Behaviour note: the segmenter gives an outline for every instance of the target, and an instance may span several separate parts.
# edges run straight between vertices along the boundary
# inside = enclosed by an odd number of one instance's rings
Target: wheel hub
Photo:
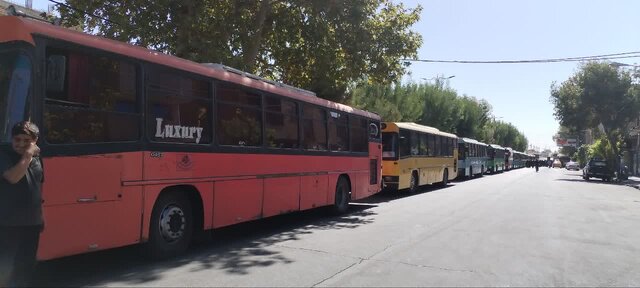
[[[175,242],[182,238],[184,234],[186,223],[186,218],[182,209],[179,207],[173,205],[169,205],[163,209],[160,218],[160,226],[159,224],[160,233],[164,239],[168,242]]]

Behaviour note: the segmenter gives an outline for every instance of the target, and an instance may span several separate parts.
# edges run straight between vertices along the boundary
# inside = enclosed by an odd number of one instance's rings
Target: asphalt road
[[[579,173],[559,169],[541,168],[539,172],[526,168],[466,181],[452,183],[446,189],[427,188],[415,195],[382,194],[374,196],[363,203],[353,204],[348,215],[328,218],[322,210],[292,214],[235,226],[214,232],[212,241],[198,244],[182,257],[162,262],[147,262],[139,256],[136,246],[65,258],[41,263],[35,281],[37,285],[70,286],[354,286],[640,286],[640,190],[621,185],[582,180]]]

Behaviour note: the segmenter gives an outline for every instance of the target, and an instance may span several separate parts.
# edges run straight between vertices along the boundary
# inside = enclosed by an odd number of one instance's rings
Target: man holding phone
[[[0,283],[0,287],[13,286],[27,286],[36,263],[36,255],[40,233],[43,228],[41,187],[44,177],[42,163],[39,156],[40,150],[36,144],[39,134],[39,129],[34,123],[23,121],[14,125],[11,132],[12,137],[11,146],[0,147]]]

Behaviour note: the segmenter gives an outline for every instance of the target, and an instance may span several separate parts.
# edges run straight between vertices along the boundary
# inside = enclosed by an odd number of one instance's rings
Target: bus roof
[[[457,135],[440,131],[439,129],[433,127],[422,125],[416,123],[410,122],[389,122],[387,123],[392,123],[399,127],[400,128],[409,130],[413,130],[427,133],[444,136],[448,137],[457,138]]]
[[[498,149],[505,150],[507,149],[499,145],[495,144],[491,144],[488,146],[490,146],[495,149]]]
[[[345,105],[309,95],[309,93],[304,93],[298,88],[293,89],[272,83],[268,81],[264,81],[220,67],[202,64],[141,47],[57,26],[48,23],[15,16],[0,16],[0,38],[0,42],[15,41],[22,41],[35,45],[33,36],[38,35],[50,38],[58,39],[109,52],[119,54],[149,62],[170,67],[213,78],[238,84],[260,90],[289,97],[298,100],[345,112],[351,113],[381,121],[380,116],[374,113],[358,109]]]
[[[479,145],[488,146],[488,144],[478,141],[474,139],[463,137],[459,138],[458,137],[458,142],[469,143],[475,144]]]

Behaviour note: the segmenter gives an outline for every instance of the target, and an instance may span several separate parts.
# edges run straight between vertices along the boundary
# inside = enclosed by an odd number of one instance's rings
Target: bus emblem
[[[177,161],[177,168],[180,170],[189,170],[191,169],[193,165],[193,161],[192,160],[188,154],[185,154],[180,157],[179,161]]]

